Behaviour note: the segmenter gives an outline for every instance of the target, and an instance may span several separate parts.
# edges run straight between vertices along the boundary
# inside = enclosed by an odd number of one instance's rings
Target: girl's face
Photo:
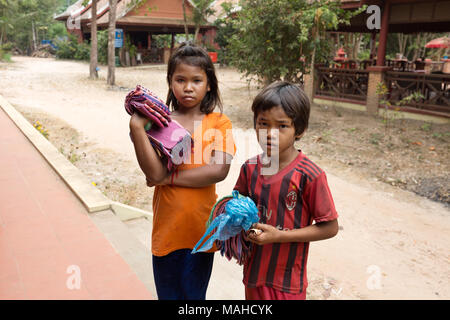
[[[204,97],[210,89],[206,73],[201,67],[189,65],[184,63],[179,63],[174,72],[171,79],[170,87],[176,98],[180,107],[189,108],[199,108]]]

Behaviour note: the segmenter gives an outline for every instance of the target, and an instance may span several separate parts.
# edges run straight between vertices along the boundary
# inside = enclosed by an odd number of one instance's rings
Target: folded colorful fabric
[[[159,127],[153,126],[148,130],[146,132],[153,146],[159,150],[167,161],[167,168],[170,173],[175,167],[181,164],[190,158],[191,152],[193,145],[193,141],[190,133],[175,120],[169,122],[167,127]]]
[[[170,112],[165,103],[150,91],[142,86],[138,85],[135,90],[128,93],[125,100],[125,109],[128,114],[131,115],[137,112],[151,121],[149,128],[145,128],[148,137],[151,143],[156,149],[161,157],[167,164],[167,168],[169,172],[173,171],[177,165],[179,165],[189,158],[191,150],[193,146],[193,141],[189,132],[176,121],[170,119]]]
[[[136,110],[143,116],[150,120],[159,127],[168,126],[168,123],[171,121],[169,108],[167,107],[165,103],[149,90],[144,87],[140,85],[137,85],[135,90],[130,91],[127,95],[125,101],[125,108],[128,114],[132,115]]]
[[[237,191],[233,191],[232,196],[225,197],[216,202],[211,212],[210,217],[207,223],[207,229],[204,235],[198,242],[191,253],[206,251],[211,248],[214,241],[222,256],[225,256],[228,260],[235,259],[240,266],[248,259],[251,251],[251,242],[244,239],[245,231],[249,229],[251,225],[259,221],[258,212],[255,204],[250,198],[240,195]],[[212,231],[213,233],[209,239],[200,247],[204,240]]]

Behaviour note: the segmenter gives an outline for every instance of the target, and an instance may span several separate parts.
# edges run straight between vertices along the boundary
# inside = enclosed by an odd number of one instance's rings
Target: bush
[[[13,43],[5,43],[1,45],[0,46],[0,61],[12,62],[11,61],[11,53],[10,53],[13,47]]]
[[[60,59],[90,60],[90,45],[85,42],[79,44],[77,38],[73,35],[69,34],[68,39],[62,40],[57,41],[56,44],[58,48],[56,52],[56,57]]]
[[[4,52],[1,48],[0,51],[0,61],[10,62],[12,61],[11,58],[11,54],[9,53]]]
[[[74,59],[78,60],[82,60],[89,61],[90,59],[90,46],[87,42],[83,42],[83,43],[77,45],[77,49],[75,53]]]
[[[65,24],[60,22],[56,22],[56,23],[51,24],[49,28],[48,27],[48,32],[46,38],[50,40],[55,40],[62,37],[67,37],[68,35]]]

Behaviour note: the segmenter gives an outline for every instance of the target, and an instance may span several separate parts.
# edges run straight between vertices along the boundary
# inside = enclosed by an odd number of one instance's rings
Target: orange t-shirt
[[[156,186],[153,201],[152,253],[156,256],[163,256],[180,249],[192,249],[206,231],[206,224],[211,210],[217,199],[215,184],[199,188],[164,185]],[[225,114],[211,113],[204,116],[200,125],[196,126],[193,136],[194,142],[190,162],[178,165],[178,171],[191,169],[203,166],[208,163],[212,149],[234,155],[235,147],[231,130],[232,128],[231,122]]]

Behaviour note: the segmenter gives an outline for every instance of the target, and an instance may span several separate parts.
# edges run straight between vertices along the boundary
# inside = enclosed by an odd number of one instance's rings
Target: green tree
[[[214,21],[214,25],[217,29],[215,41],[220,47],[218,54],[218,58],[221,64],[227,65],[229,61],[228,54],[229,41],[234,33],[236,32],[236,28],[233,22],[233,4],[226,2],[221,4],[223,11],[223,15]]]
[[[17,12],[17,1],[11,0],[0,0],[0,47],[3,43],[8,41],[8,34],[14,30],[13,18]]]
[[[315,1],[301,0],[247,0],[240,3],[241,9],[238,13],[235,22],[236,31],[231,38],[229,47],[231,63],[248,77],[255,77],[258,81],[266,84],[281,79],[297,82],[303,73],[308,73],[313,63],[324,61],[329,57],[330,44],[323,35],[325,30],[332,30],[337,28],[339,24],[348,23],[351,17],[361,11],[351,12],[342,10],[339,1],[319,0]]]
[[[215,1],[213,0],[191,0],[194,5],[193,9],[192,20],[195,26],[194,41],[197,45],[201,42],[198,40],[198,36],[199,32],[201,26],[207,24],[207,18],[212,15],[213,15],[215,11],[214,10],[211,5]]]
[[[31,53],[37,44],[43,39],[49,39],[50,36],[58,36],[62,33],[55,34],[55,31],[65,32],[53,26],[57,25],[62,23],[53,20],[53,14],[56,12],[62,12],[67,5],[67,0],[0,0],[0,43],[7,42],[14,43],[14,46],[24,51]]]

